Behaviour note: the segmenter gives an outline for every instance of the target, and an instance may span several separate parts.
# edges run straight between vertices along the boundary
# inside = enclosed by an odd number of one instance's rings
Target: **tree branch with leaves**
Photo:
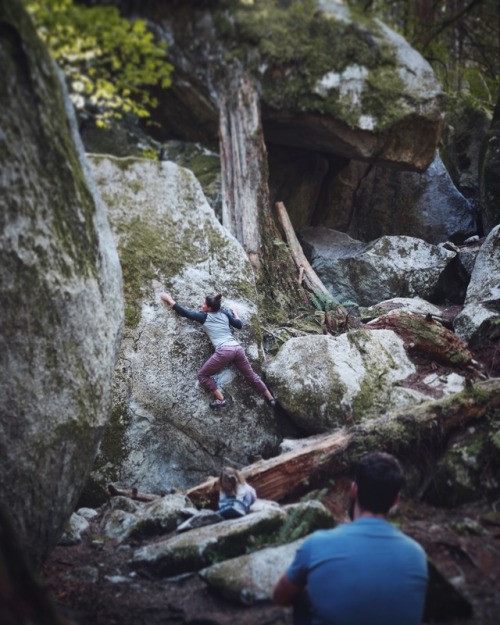
[[[157,106],[157,102],[151,92],[151,87],[158,86],[165,88],[170,85],[173,67],[167,60],[167,43],[156,40],[143,19],[130,20],[123,18],[115,6],[85,6],[76,4],[71,0],[25,0],[25,4],[41,38],[47,45],[55,61],[61,68],[66,78],[71,99],[83,118],[93,118],[98,126],[107,126],[112,119],[119,119],[126,114],[132,114],[139,118],[149,118],[151,109]]]

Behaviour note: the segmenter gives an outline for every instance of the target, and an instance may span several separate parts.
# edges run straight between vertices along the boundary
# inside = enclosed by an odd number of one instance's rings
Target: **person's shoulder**
[[[329,541],[341,535],[343,532],[344,523],[333,528],[327,529],[320,529],[315,531],[308,535],[305,541],[312,545],[313,544],[321,543],[324,541]]]

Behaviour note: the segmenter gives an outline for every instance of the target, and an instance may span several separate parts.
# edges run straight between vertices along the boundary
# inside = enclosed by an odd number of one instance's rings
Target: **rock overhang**
[[[428,63],[403,38],[379,21],[351,15],[348,8],[336,2],[321,2],[291,3],[285,8],[272,0],[263,0],[232,10],[230,20],[232,25],[231,37],[225,41],[231,52],[241,58],[257,80],[262,100],[262,119],[266,141],[280,145],[317,150],[359,160],[381,160],[390,167],[423,171],[433,159],[443,124],[443,96],[441,87]]]

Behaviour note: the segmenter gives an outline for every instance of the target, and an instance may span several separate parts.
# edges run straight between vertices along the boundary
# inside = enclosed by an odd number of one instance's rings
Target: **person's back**
[[[275,586],[273,595],[275,602],[281,605],[294,604],[295,623],[318,625],[421,625],[428,581],[427,558],[422,547],[386,520],[389,509],[397,503],[404,479],[402,469],[397,459],[383,452],[375,452],[362,457],[356,468],[355,479],[351,486],[349,514],[353,522],[344,524],[332,530],[318,531],[307,538],[297,552],[291,565]]]
[[[312,624],[317,625],[420,625],[423,612],[427,580],[427,563],[425,553],[419,545],[385,520],[376,518],[362,518],[332,530],[317,532],[307,539],[300,550],[294,563],[288,571],[289,580],[298,586],[307,585],[311,607]],[[305,581],[300,567],[302,561],[307,562],[308,575]]]

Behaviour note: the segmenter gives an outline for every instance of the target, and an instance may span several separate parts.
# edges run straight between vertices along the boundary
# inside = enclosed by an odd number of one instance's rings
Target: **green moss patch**
[[[373,117],[380,129],[397,119],[401,114],[394,96],[401,96],[403,84],[397,73],[397,60],[391,46],[383,43],[381,30],[374,21],[364,25],[359,21],[341,20],[320,10],[315,0],[295,1],[285,4],[271,0],[261,0],[233,11],[232,16],[219,17],[216,24],[229,52],[226,60],[229,64],[233,57],[244,59],[245,63],[262,81],[264,101],[270,106],[279,109],[293,109],[332,115],[351,125],[357,124],[360,112]],[[317,85],[324,76],[332,72],[340,74],[352,66],[362,67],[366,73],[366,84],[358,106],[354,106],[351,97],[345,98],[337,88],[331,88],[327,95],[318,92]]]

